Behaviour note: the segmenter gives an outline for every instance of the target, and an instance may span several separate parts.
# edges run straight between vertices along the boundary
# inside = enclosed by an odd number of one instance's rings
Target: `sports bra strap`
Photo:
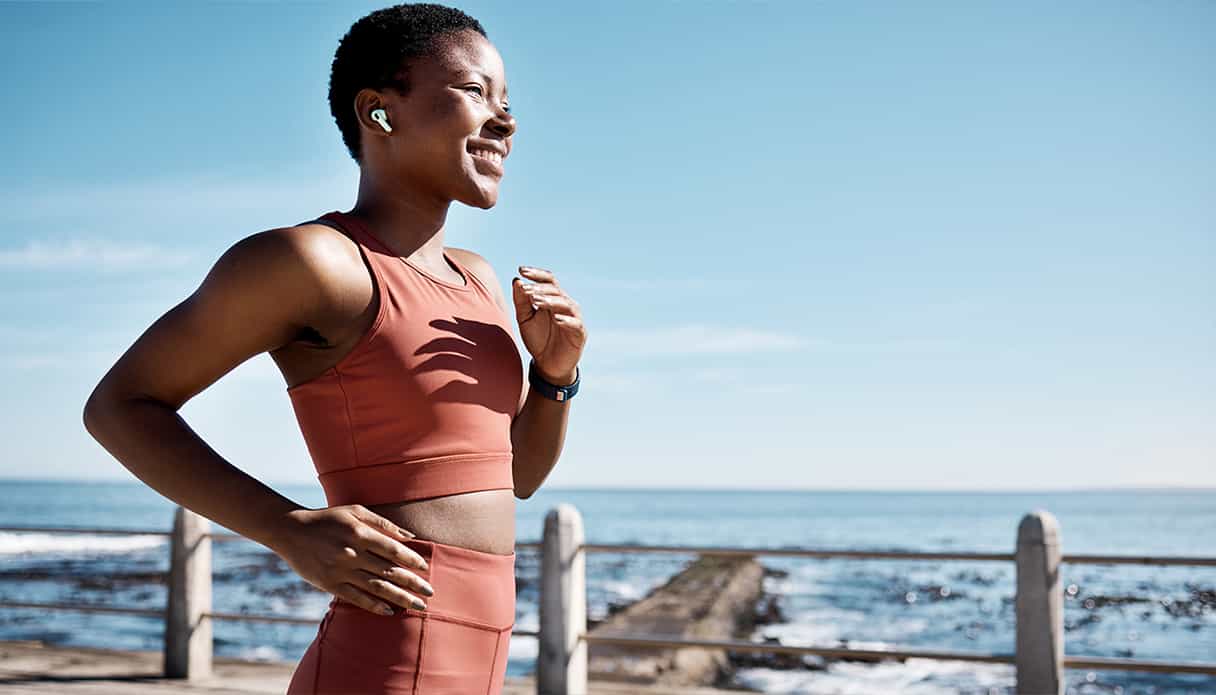
[[[328,220],[334,223],[338,228],[363,246],[371,248],[381,253],[391,256],[396,256],[356,218],[339,211],[332,211],[320,216],[316,221]]]

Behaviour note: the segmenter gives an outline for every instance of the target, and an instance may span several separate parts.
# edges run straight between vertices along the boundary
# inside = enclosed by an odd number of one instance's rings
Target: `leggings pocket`
[[[418,675],[418,692],[457,693],[472,695],[499,695],[505,676],[509,638],[513,623],[501,626],[432,611],[425,617],[422,631]]]
[[[317,693],[375,693],[379,695],[411,695],[416,692],[416,684],[425,625],[423,617],[416,613],[400,613],[395,616],[381,616],[356,606],[341,603],[336,615],[324,633],[319,645],[323,657],[317,680]]]

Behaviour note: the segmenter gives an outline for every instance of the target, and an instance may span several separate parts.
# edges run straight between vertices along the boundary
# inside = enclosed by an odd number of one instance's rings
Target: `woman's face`
[[[515,119],[504,109],[508,104],[503,60],[489,41],[474,31],[463,31],[441,37],[437,56],[416,58],[409,66],[410,92],[403,96],[396,89],[379,90],[393,132],[387,133],[362,113],[365,162],[372,149],[380,149],[373,160],[389,170],[384,174],[400,187],[432,194],[444,200],[456,200],[477,208],[491,208],[497,201],[499,184],[516,127]],[[487,157],[486,150],[498,153]]]

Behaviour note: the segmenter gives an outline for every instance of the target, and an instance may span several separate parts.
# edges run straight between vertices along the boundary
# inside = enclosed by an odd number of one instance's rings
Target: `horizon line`
[[[955,493],[959,494],[978,493],[993,494],[1033,493],[1162,491],[1179,492],[1216,492],[1216,486],[1203,485],[1189,486],[1174,484],[1130,484],[1087,487],[1014,488],[943,488],[921,487],[898,488],[866,487],[747,487],[582,485],[563,485],[543,487],[537,491],[600,492],[646,492],[767,493]],[[0,475],[0,482],[51,483],[120,483],[144,486],[155,492],[159,492],[139,479],[129,478],[80,478],[66,477],[36,478]],[[263,480],[263,484],[287,486],[317,485],[315,481],[277,481]]]

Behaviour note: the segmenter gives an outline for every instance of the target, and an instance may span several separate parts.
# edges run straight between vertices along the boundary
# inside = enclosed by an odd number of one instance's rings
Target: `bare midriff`
[[[396,503],[365,505],[371,510],[414,534],[419,538],[495,554],[508,555],[515,550],[515,491],[508,489],[492,489]]]

